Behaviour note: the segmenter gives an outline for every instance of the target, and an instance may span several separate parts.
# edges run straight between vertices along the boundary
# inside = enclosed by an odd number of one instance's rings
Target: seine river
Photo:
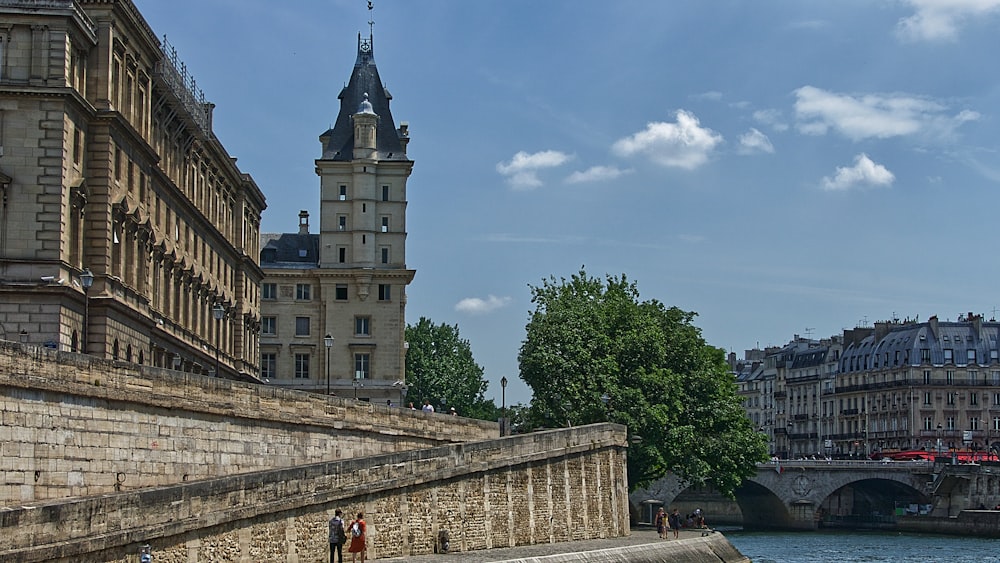
[[[736,548],[755,563],[838,563],[861,562],[872,563],[895,562],[920,563],[924,562],[971,563],[1000,563],[1000,547],[997,540],[878,532],[758,532],[724,531],[725,535]]]

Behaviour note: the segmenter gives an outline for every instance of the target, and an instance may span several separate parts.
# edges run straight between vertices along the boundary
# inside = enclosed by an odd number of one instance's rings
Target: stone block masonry
[[[486,440],[500,436],[497,423],[432,414],[259,385],[231,381],[0,341],[0,507],[11,507],[45,500],[120,492],[341,459],[428,448],[450,443]]]
[[[34,506],[0,510],[0,560],[13,563],[52,562],[131,562],[144,542],[152,545],[156,562],[185,563],[228,561],[263,563],[311,563],[328,560],[326,522],[338,507],[350,516],[364,510],[368,524],[368,554],[371,559],[432,554],[440,531],[449,531],[451,552],[457,552],[574,540],[576,528],[588,530],[592,538],[629,536],[626,464],[626,432],[623,426],[602,424],[348,460],[318,463],[136,491],[40,503]]]

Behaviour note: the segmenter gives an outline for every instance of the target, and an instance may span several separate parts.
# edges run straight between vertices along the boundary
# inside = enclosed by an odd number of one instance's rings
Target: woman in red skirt
[[[356,518],[348,527],[348,534],[351,540],[348,551],[352,556],[352,563],[356,563],[357,554],[361,553],[361,563],[365,562],[366,536],[366,524],[363,518],[363,513],[359,512]]]

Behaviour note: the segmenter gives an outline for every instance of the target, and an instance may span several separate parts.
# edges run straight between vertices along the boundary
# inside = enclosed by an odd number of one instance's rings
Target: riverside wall
[[[449,531],[451,552],[458,552],[629,535],[626,428],[618,425],[600,424],[349,460],[333,461],[77,499],[62,499],[0,511],[0,560],[12,563],[57,562],[102,563],[135,561],[141,545],[150,543],[156,563],[194,563],[224,561],[263,563],[313,563],[327,559],[327,521],[338,507],[349,515],[363,510],[368,524],[368,556],[372,559],[434,553],[439,531]]]
[[[427,413],[132,364],[0,340],[0,507],[12,507],[52,499],[107,494],[334,460],[436,447],[445,444],[487,440],[500,437],[497,423]]]

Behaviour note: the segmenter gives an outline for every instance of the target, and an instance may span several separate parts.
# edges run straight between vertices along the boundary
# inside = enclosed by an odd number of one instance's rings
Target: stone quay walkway
[[[630,536],[624,537],[544,544],[444,554],[435,554],[379,559],[378,562],[406,562],[410,563],[437,562],[495,563],[533,561],[537,558],[551,558],[560,555],[626,547],[641,546],[649,544],[694,543],[690,541],[702,537],[702,530],[680,530],[678,539],[661,539],[652,528],[638,528],[632,530]],[[345,556],[345,562],[350,560]]]

